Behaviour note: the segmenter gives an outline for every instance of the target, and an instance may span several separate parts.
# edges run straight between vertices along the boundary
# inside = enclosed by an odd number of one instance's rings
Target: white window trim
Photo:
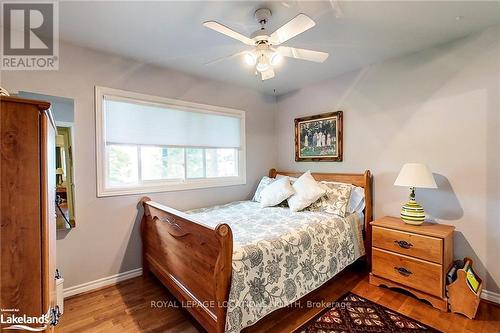
[[[245,111],[229,108],[203,104],[183,101],[122,90],[98,86],[95,86],[95,108],[96,130],[96,160],[97,182],[97,196],[102,197],[122,195],[130,195],[196,189],[241,185],[246,184],[246,152],[245,129]],[[146,186],[122,187],[106,188],[106,169],[107,165],[106,161],[105,122],[103,108],[103,100],[105,96],[110,96],[114,99],[118,98],[125,101],[140,102],[149,105],[153,105],[173,108],[182,110],[233,116],[238,116],[241,120],[241,127],[240,131],[241,135],[241,146],[238,152],[238,177],[229,177],[194,179],[188,179],[180,181],[164,181]]]

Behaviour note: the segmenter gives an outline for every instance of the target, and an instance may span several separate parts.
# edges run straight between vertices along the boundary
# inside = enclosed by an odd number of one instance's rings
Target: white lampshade
[[[424,188],[437,188],[437,186],[431,171],[425,164],[417,163],[407,163],[403,165],[403,166],[394,184],[394,185],[399,186],[411,187]]]

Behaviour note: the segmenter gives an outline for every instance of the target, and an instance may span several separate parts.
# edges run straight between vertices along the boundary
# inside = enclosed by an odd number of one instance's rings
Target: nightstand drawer
[[[443,256],[442,250],[443,248],[442,239],[433,237],[415,234],[407,232],[390,229],[374,226],[372,237],[373,246],[410,256],[426,260],[441,264]]]
[[[372,253],[372,274],[386,278],[393,281],[438,297],[443,297],[442,266],[437,264],[401,255],[384,250],[373,248]]]

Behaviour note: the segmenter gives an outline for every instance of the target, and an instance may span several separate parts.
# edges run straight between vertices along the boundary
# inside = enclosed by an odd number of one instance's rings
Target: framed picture
[[[342,149],[342,137],[343,129],[342,120],[343,114],[341,110],[336,112],[328,113],[312,116],[299,118],[295,118],[295,161],[334,161],[339,162],[343,160]]]

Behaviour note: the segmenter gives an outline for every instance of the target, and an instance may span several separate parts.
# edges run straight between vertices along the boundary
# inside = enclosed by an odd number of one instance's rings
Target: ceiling
[[[112,1],[60,2],[60,38],[77,44],[204,77],[252,88],[266,93],[279,95],[383,60],[413,52],[462,37],[500,23],[500,2],[460,1],[418,1],[414,2],[400,1],[389,2],[373,1],[363,2],[330,0],[321,2],[303,1],[276,1],[260,2],[238,1],[175,2],[159,1],[146,2]],[[245,67],[240,56],[209,65],[205,63],[246,49],[245,45],[202,26],[203,21],[214,20],[248,36],[259,27],[253,16],[254,11],[261,7],[268,7],[273,14],[268,27],[272,32],[299,13],[306,14],[316,21],[316,26],[289,41],[284,45],[329,52],[331,56],[322,64],[287,58],[276,71],[276,77],[262,82],[252,68]]]

